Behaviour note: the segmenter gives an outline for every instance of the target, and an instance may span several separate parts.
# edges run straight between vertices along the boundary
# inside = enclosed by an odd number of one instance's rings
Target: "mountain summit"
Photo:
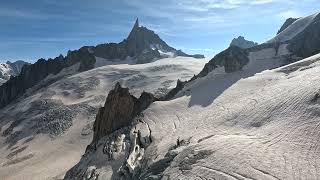
[[[118,44],[112,43],[99,45],[95,47],[91,47],[92,50],[97,57],[101,57],[107,59],[124,59],[129,58],[138,64],[146,63],[163,58],[181,56],[187,57],[202,58],[205,56],[201,55],[189,55],[185,53],[170,46],[164,41],[153,31],[143,26],[139,26],[139,19],[137,18],[134,25],[127,38]]]
[[[77,70],[80,72],[89,70],[96,67],[97,59],[101,60],[100,64],[107,64],[111,62],[114,64],[120,63],[125,60],[129,60],[133,63],[140,64],[147,63],[164,58],[180,56],[199,58],[204,58],[204,55],[189,55],[168,45],[153,31],[139,25],[139,20],[137,19],[128,37],[120,43],[112,43],[102,44],[95,46],[85,46],[77,50],[68,52],[67,56],[60,56],[53,59],[39,59],[35,64],[29,65],[22,69],[22,71],[20,75],[9,80],[0,87],[0,108],[4,107],[14,100],[23,95],[26,91],[28,89],[36,85],[50,74],[57,74],[64,69],[74,65],[80,64]]]
[[[258,45],[258,43],[251,41],[246,40],[243,36],[239,36],[238,38],[234,38],[231,43],[230,46],[236,46],[241,48],[244,49],[250,48],[254,46]]]
[[[29,63],[23,62],[25,61],[17,60],[19,61],[12,62],[8,61],[5,63],[0,63],[0,85],[4,83],[5,82],[10,79],[10,77],[19,75],[23,66]]]

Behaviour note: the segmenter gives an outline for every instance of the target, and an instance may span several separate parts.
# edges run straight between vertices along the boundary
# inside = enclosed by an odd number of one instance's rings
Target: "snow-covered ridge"
[[[234,79],[242,75],[241,71],[226,74],[222,72],[213,72],[189,85],[174,100],[153,103],[134,124],[131,131],[125,130],[115,132],[98,143],[96,149],[88,152],[74,170],[75,175],[93,177],[99,176],[108,179],[114,177],[148,179],[148,178],[159,179],[163,177],[180,180],[209,179],[317,179],[320,174],[319,141],[319,119],[320,97],[319,93],[320,79],[318,75],[320,71],[320,54],[301,61],[272,70],[268,70],[250,77],[234,81]],[[112,149],[112,142],[118,147],[127,147]],[[153,142],[142,141],[150,137]],[[275,54],[270,49],[266,54]],[[140,136],[134,136],[136,132],[140,132]],[[124,162],[125,166],[121,166],[120,162]],[[123,158],[129,153],[128,159]]]
[[[17,61],[12,63],[8,61],[7,63],[0,63],[0,85],[10,79],[11,76],[15,76],[19,75],[20,72],[23,66],[28,63],[21,61]]]
[[[301,32],[312,23],[315,17],[320,14],[320,13],[315,13],[315,14],[302,18],[298,19],[275,37],[268,41],[266,42],[268,43],[281,42],[285,42],[290,40]]]
[[[92,138],[92,127],[97,109],[103,105],[109,90],[119,81],[123,86],[130,87],[130,93],[137,97],[144,91],[150,92],[160,96],[175,86],[177,79],[187,80],[200,71],[208,60],[204,59],[202,60],[186,57],[178,57],[174,58],[167,58],[145,64],[132,64],[124,62],[123,64],[111,64],[103,66],[103,64],[95,64],[100,67],[84,72],[76,73],[80,63],[64,69],[59,73],[55,75],[51,74],[45,79],[35,86],[28,90],[29,94],[19,99],[14,103],[0,110],[0,135],[6,134],[6,136],[0,136],[0,179],[51,179],[57,176],[61,179],[66,171],[78,162],[86,147],[90,142]],[[16,163],[15,160],[29,157],[29,159]],[[17,149],[20,149],[16,155],[11,157],[9,154],[14,154]],[[49,83],[52,79],[60,79],[49,85]],[[9,165],[2,166],[4,163]]]

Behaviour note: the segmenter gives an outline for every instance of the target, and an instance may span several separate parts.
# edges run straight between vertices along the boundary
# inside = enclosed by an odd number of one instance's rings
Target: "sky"
[[[1,0],[0,11],[0,62],[10,61],[21,59],[32,63],[41,58],[53,58],[61,54],[65,55],[68,50],[74,50],[86,45],[94,45],[111,42],[119,42],[126,38],[132,27],[136,18],[140,19],[140,24],[153,30],[171,46],[191,54],[199,53],[211,57],[228,47],[232,39],[241,35],[250,40],[261,43],[273,37],[287,18],[306,16],[320,11],[320,5],[319,0],[160,0],[52,0],[30,0],[26,1],[16,0],[5,1]]]

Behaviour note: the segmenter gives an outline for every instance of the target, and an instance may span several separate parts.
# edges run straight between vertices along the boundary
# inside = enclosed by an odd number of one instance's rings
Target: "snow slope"
[[[131,153],[126,166],[141,179],[198,179],[317,179],[320,175],[319,139],[320,135],[319,120],[320,97],[319,93],[320,79],[318,75],[320,71],[320,54],[286,66],[271,70],[267,70],[250,77],[240,79],[239,77],[245,77],[244,71],[225,74],[219,69],[202,78],[188,84],[173,100],[153,103],[133,125],[131,133],[140,132],[140,141],[144,143],[147,136],[153,140],[146,144],[136,146],[133,150],[125,150],[114,152],[113,156],[114,160],[110,160],[107,153],[102,153],[106,147],[106,139],[102,139],[98,145],[97,150],[85,155],[76,168],[74,172],[83,173],[89,177],[99,174],[99,178],[111,179],[115,178],[119,168],[122,172],[119,161],[124,161],[123,156],[127,153]],[[113,133],[110,137],[116,136],[122,131]]]
[[[268,43],[281,42],[285,42],[289,40],[290,40],[301,32],[313,22],[314,18],[320,13],[315,13],[315,14],[302,18],[301,18],[297,20],[280,33],[272,39],[268,41],[266,42]]]
[[[319,88],[320,54],[307,59],[278,69],[265,71],[254,76],[241,80],[219,93],[211,93],[219,91],[215,86],[218,82],[216,77],[212,74],[186,87],[180,96],[170,102],[158,102],[152,105],[144,114],[143,120],[148,124],[152,132],[153,143],[147,148],[157,149],[157,153],[150,157],[154,163],[164,158],[164,156],[176,142],[176,139],[185,140],[190,140],[190,144],[184,147],[180,147],[178,154],[164,172],[163,176],[172,179],[296,179],[317,179],[319,172],[320,159],[318,155],[319,151],[319,106]],[[238,76],[235,72],[229,76]],[[202,100],[199,96],[203,96]]]
[[[76,74],[73,73],[78,69],[79,64],[63,70],[58,75],[50,75],[44,80],[34,87],[28,90],[25,96],[1,110],[0,111],[0,179],[58,179],[63,177],[65,172],[78,162],[86,147],[90,143],[92,136],[92,126],[97,110],[104,102],[109,90],[118,82],[126,86],[130,87],[132,93],[139,96],[142,91],[148,91],[160,95],[166,93],[170,88],[174,87],[178,78],[185,80],[189,79],[195,74],[197,74],[208,60],[181,57],[162,59],[152,63],[135,65],[125,64],[103,66],[92,70]],[[48,86],[46,84],[55,79],[61,79],[56,82]]]

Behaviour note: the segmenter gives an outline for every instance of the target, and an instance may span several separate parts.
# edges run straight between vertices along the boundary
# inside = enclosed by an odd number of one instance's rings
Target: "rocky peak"
[[[132,38],[138,30],[139,31],[140,26],[139,23],[139,19],[137,18],[133,27],[128,37],[128,40],[131,36]]]
[[[225,72],[229,73],[237,71],[242,70],[243,67],[249,62],[248,53],[245,49],[240,48],[236,46],[230,46],[229,48],[225,50],[218,54],[206,64],[202,71],[196,76],[196,78],[205,76],[209,73],[216,68],[220,67],[224,67],[225,71]]]
[[[281,27],[277,33],[278,34],[285,30],[286,28],[292,24],[297,20],[300,18],[288,18],[285,22]]]
[[[243,36],[239,36],[238,38],[234,38],[231,43],[230,46],[235,46],[245,49],[253,47],[257,45],[258,45],[258,43],[251,41],[246,40]]]
[[[94,132],[93,143],[97,142],[100,138],[111,133],[116,130],[130,125],[133,119],[144,110],[153,102],[157,100],[153,95],[154,94],[143,92],[140,97],[141,98],[137,98],[130,94],[129,89],[121,87],[120,83],[117,83],[114,88],[114,89],[110,91],[108,95],[104,106],[99,109],[94,125]]]

